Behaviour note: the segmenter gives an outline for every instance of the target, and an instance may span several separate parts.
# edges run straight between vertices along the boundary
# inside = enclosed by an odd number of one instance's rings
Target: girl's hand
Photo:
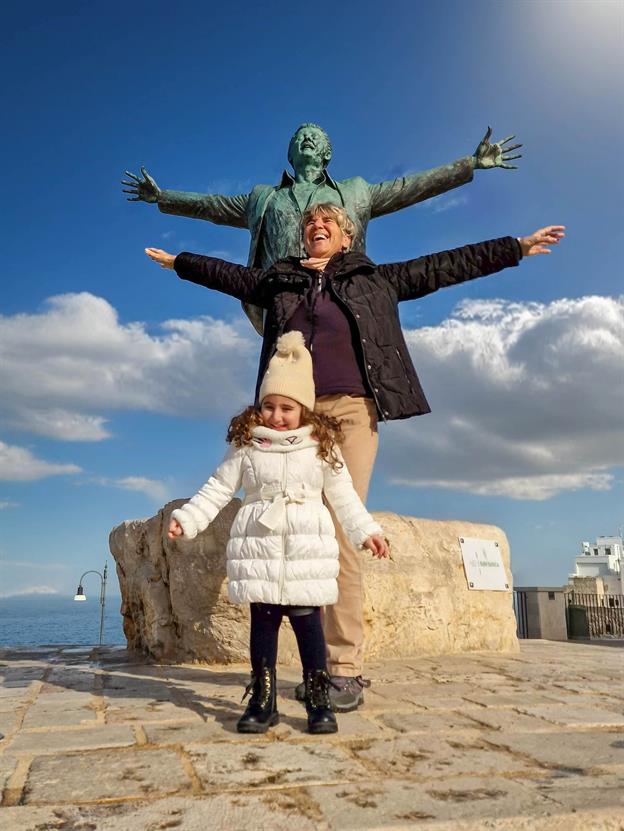
[[[548,254],[552,252],[546,245],[557,245],[564,236],[565,226],[547,226],[526,237],[522,237],[518,238],[524,257],[531,256],[538,254]]]
[[[183,536],[184,534],[183,530],[181,526],[175,519],[171,519],[169,526],[168,533],[168,539],[175,539]]]
[[[369,549],[375,557],[380,559],[389,557],[389,546],[385,539],[379,535],[371,535],[363,542],[363,547]]]
[[[155,248],[145,248],[146,255],[163,268],[168,269],[173,269],[174,267],[175,256],[168,253],[163,250]]]

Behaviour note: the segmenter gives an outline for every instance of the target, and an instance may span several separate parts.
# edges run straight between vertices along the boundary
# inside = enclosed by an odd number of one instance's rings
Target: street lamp
[[[80,579],[76,594],[74,597],[74,601],[85,601],[86,599],[82,583],[84,578],[87,574],[94,573],[100,577],[101,583],[100,600],[99,600],[101,608],[99,638],[99,645],[102,646],[102,641],[104,621],[105,599],[107,572],[107,564],[105,564],[103,574],[97,571],[92,570],[84,572]]]

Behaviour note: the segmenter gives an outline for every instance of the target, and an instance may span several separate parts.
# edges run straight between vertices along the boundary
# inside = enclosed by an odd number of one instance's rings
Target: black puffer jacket
[[[384,420],[400,419],[427,413],[430,409],[413,366],[401,329],[398,314],[398,302],[424,296],[441,288],[493,273],[518,264],[522,255],[518,241],[512,237],[505,237],[397,263],[376,265],[363,254],[352,252],[334,255],[325,269],[326,285],[347,316],[354,324],[360,340],[353,345],[360,353],[371,393],[375,400],[380,418]],[[267,310],[258,376],[258,389],[275,348],[275,343],[315,278],[316,274],[303,268],[297,258],[282,259],[265,271],[185,252],[176,257],[174,267],[180,278],[226,293]]]

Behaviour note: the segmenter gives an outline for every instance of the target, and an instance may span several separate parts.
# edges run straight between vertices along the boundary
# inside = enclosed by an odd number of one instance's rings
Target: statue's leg
[[[327,644],[328,670],[332,676],[355,677],[362,674],[364,640],[363,601],[362,552],[356,551],[343,534],[332,512],[340,551],[340,571],[338,579],[339,596],[337,604],[325,608],[323,616],[323,627]],[[356,491],[364,503],[365,502],[376,455],[378,442],[376,410],[371,399],[346,396],[326,396],[318,399],[316,409],[341,420],[345,437],[341,449]]]

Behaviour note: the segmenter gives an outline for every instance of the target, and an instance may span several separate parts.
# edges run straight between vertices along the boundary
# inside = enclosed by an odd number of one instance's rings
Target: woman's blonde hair
[[[344,465],[337,453],[337,446],[343,441],[344,437],[340,422],[335,418],[323,414],[315,413],[302,405],[301,419],[299,426],[311,425],[313,429],[313,435],[319,444],[317,453],[319,457],[328,463],[335,472],[339,471]],[[249,406],[240,413],[232,418],[227,432],[226,441],[238,448],[252,444],[252,428],[264,424],[258,407]]]
[[[334,219],[343,233],[350,237],[352,242],[356,228],[353,221],[347,212],[343,207],[330,203],[318,203],[306,209],[302,216],[301,227],[303,235],[307,222],[319,216],[329,216]]]

